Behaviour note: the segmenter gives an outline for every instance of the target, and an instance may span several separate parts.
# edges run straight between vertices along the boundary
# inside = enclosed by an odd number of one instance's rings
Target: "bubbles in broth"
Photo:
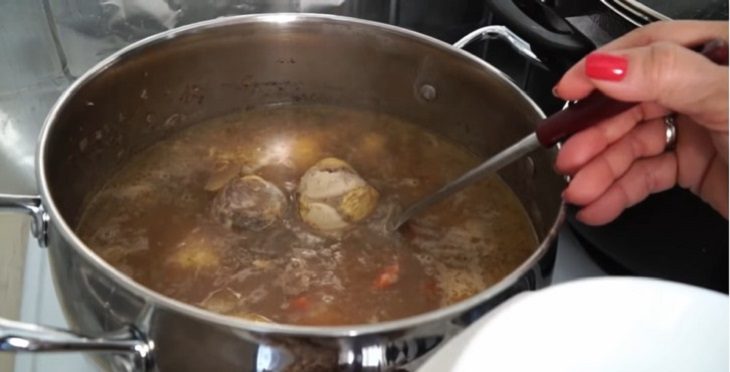
[[[489,178],[455,195],[414,219],[402,234],[387,233],[383,227],[387,216],[399,205],[404,206],[433,191],[481,161],[455,143],[425,131],[415,125],[384,114],[324,106],[288,106],[248,111],[197,124],[149,147],[126,163],[87,204],[77,230],[80,237],[105,260],[143,285],[165,295],[219,313],[258,321],[308,325],[338,325],[372,323],[407,317],[452,304],[480,292],[509,274],[535,250],[538,241],[520,202],[498,177]],[[367,217],[336,234],[324,234],[300,220],[296,191],[301,177],[310,167],[327,156],[345,160],[379,195],[377,206]],[[213,217],[211,210],[217,195],[233,178],[257,175],[255,181],[283,194],[286,202],[255,229],[238,228]]]

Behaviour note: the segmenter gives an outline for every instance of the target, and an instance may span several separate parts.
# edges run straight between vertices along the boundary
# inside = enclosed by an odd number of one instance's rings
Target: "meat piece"
[[[299,206],[299,213],[302,220],[315,229],[322,232],[339,231],[367,217],[376,207],[380,194],[360,176],[348,163],[336,158],[324,158],[307,170],[301,179],[297,190]]]
[[[218,193],[213,201],[211,212],[214,219],[219,223],[235,230],[247,230],[260,231],[266,228],[282,217],[287,205],[286,197],[278,187],[256,175],[241,176],[233,179]]]

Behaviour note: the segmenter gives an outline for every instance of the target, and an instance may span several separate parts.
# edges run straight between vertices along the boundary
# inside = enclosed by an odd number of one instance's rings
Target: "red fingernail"
[[[613,81],[620,81],[625,77],[628,67],[628,61],[626,58],[602,53],[591,53],[586,57],[585,66],[585,71],[586,75],[594,79]]]

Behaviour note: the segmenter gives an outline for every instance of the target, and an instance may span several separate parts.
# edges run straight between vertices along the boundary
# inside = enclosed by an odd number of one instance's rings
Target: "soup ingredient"
[[[212,311],[225,314],[230,312],[236,308],[241,296],[239,293],[237,293],[229,288],[224,288],[210,294],[207,298],[201,301],[201,306]]]
[[[238,312],[230,314],[231,315],[251,321],[262,323],[272,323],[274,322],[270,319],[262,315],[256,313],[250,312]]]
[[[215,170],[208,179],[204,187],[206,191],[216,192],[223,188],[231,180],[240,175],[240,165],[227,161],[217,165]]]
[[[353,223],[359,222],[371,214],[377,205],[379,193],[370,185],[347,163],[339,159],[330,157],[321,160],[307,170],[300,180],[298,190],[299,212],[302,220],[315,229],[324,232],[337,231],[348,227]]]
[[[290,307],[296,310],[303,311],[309,310],[311,306],[311,300],[305,295],[300,295],[291,300],[289,304]]]
[[[181,130],[129,158],[83,206],[77,230],[78,236],[102,258],[140,284],[169,297],[216,313],[263,322],[309,325],[339,325],[375,323],[408,317],[449,305],[476,294],[501,280],[529,257],[537,245],[536,235],[518,199],[498,177],[488,177],[410,221],[407,234],[393,234],[384,230],[384,223],[396,206],[409,204],[479,163],[479,158],[454,142],[397,118],[376,112],[325,106],[293,106],[268,107],[213,119]],[[307,205],[322,205],[336,217],[333,230],[318,230],[303,218],[300,204],[303,199]],[[323,189],[318,181],[332,181],[336,187]]]
[[[174,251],[169,257],[168,264],[179,269],[214,269],[220,264],[220,258],[215,249],[210,243],[207,236],[201,233],[200,229],[194,229],[191,233],[184,238],[181,242],[177,244]]]
[[[255,322],[272,323],[272,321],[264,316],[253,312],[242,311],[238,311],[243,296],[227,287],[210,294],[207,298],[200,302],[200,306],[206,309],[223,314],[231,315],[249,320]]]
[[[390,287],[395,284],[398,280],[400,269],[399,265],[396,261],[396,263],[386,266],[378,275],[374,283],[373,282],[373,287],[379,289],[384,289]]]
[[[256,175],[248,175],[241,177],[237,177],[231,180],[216,196],[212,204],[212,215],[217,222],[227,227],[237,230],[244,230],[261,231],[280,219],[286,208],[287,204],[286,197],[278,187]]]

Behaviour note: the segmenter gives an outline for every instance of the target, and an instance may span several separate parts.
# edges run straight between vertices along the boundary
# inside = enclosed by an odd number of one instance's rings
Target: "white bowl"
[[[606,372],[629,371],[676,372],[728,371],[729,300],[726,295],[692,286],[654,279],[619,277],[603,277],[574,281],[519,295],[507,302],[466,330],[434,355],[419,371],[426,372],[463,371]]]

